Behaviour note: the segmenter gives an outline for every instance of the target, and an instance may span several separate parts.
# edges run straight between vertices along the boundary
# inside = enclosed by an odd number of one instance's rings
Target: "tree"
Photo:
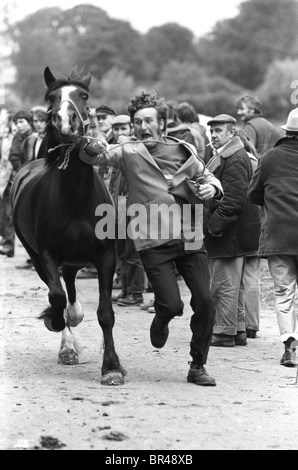
[[[28,102],[34,104],[43,100],[45,87],[42,75],[46,65],[50,66],[54,73],[61,75],[67,75],[71,68],[76,65],[95,72],[95,77],[99,80],[114,66],[121,69],[127,74],[134,72],[134,76],[139,78],[143,76],[145,68],[144,64],[143,43],[142,36],[130,27],[129,23],[110,19],[104,11],[91,5],[80,5],[72,9],[63,12],[60,8],[50,8],[42,9],[15,24],[11,24],[6,33],[14,45],[14,52],[11,57],[12,62],[16,69],[17,78],[15,88],[24,103]]]
[[[43,70],[47,65],[55,71],[59,71],[61,74],[70,70],[71,66],[71,55],[63,36],[59,35],[59,29],[61,14],[60,8],[50,8],[41,10],[34,14],[29,16],[15,25],[11,25],[10,30],[8,32],[15,45],[15,51],[11,57],[12,62],[16,69],[16,82],[15,87],[24,103],[38,104],[43,101],[45,86],[43,79]]]
[[[151,28],[145,36],[145,41],[146,57],[151,61],[151,76],[150,78],[155,80],[159,77],[160,71],[166,64],[172,61],[189,62],[196,60],[196,53],[194,45],[194,35],[190,30],[175,23],[169,23],[159,27]]]
[[[100,88],[100,103],[98,100],[98,104],[108,103],[116,109],[117,113],[121,114],[122,113],[126,114],[127,112],[126,108],[130,98],[135,92],[135,82],[132,76],[126,74],[120,69],[113,67],[107,72],[101,80],[99,84]]]
[[[252,90],[260,85],[266,73],[268,66],[275,60],[279,60],[286,57],[295,58],[298,52],[297,26],[298,20],[298,5],[296,0],[249,0],[241,3],[239,14],[234,18],[218,22],[213,31],[198,43],[198,54],[201,59],[216,72],[245,87]]]
[[[102,10],[96,7],[89,5],[79,5],[65,13],[64,24],[67,25],[69,33],[69,40],[72,44],[72,55],[74,63],[83,64],[95,71],[97,77],[101,78],[111,67],[117,67],[129,74],[133,73],[138,78],[143,76],[144,63],[143,44],[143,40],[141,34],[134,30],[128,22],[109,18],[107,14]]]
[[[236,110],[236,101],[244,92],[243,88],[224,77],[212,74],[207,68],[200,67],[196,64],[192,63],[173,61],[165,65],[161,73],[160,80],[155,83],[154,88],[168,100],[187,101],[191,103],[200,114],[214,115],[222,113],[226,113],[234,115]]]

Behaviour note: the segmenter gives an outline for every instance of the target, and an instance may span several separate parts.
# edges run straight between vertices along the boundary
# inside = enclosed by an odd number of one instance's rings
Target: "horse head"
[[[70,138],[72,140],[77,137],[85,134],[89,124],[89,108],[87,104],[89,96],[89,88],[92,72],[85,76],[73,68],[68,78],[55,78],[47,66],[44,71],[44,80],[48,88],[45,97],[49,104],[49,110],[51,114],[51,123],[61,136],[63,136],[63,140]]]

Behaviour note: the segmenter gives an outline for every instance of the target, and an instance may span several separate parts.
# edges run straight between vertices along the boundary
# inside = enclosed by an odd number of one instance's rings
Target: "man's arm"
[[[221,182],[205,167],[203,174],[197,179],[197,183],[199,184],[198,195],[207,201],[213,198],[215,198],[220,200],[223,196],[223,190]]]
[[[256,148],[257,140],[257,133],[253,125],[248,122],[244,125],[243,129],[246,135]]]
[[[104,140],[88,141],[88,138],[82,140],[80,147],[79,157],[83,162],[93,166],[97,165],[100,166],[112,166],[119,167],[119,157],[120,151],[116,152],[117,145],[110,145]]]

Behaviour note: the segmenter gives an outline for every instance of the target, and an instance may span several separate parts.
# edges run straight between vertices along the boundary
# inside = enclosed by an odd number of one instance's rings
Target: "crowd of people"
[[[296,366],[295,343],[298,339],[297,324],[294,302],[298,271],[298,245],[297,241],[298,205],[297,181],[298,177],[298,109],[291,110],[282,131],[263,117],[260,100],[250,95],[243,95],[235,105],[235,113],[242,122],[238,123],[235,116],[220,114],[209,119],[206,127],[201,124],[198,113],[190,103],[163,100],[154,90],[138,92],[129,102],[126,114],[119,114],[112,106],[104,104],[90,110],[90,123],[80,157],[86,163],[94,166],[103,177],[121,217],[122,209],[134,204],[166,204],[169,208],[174,202],[182,207],[190,202],[188,193],[176,195],[174,189],[186,180],[194,181],[196,201],[202,208],[202,239],[198,241],[175,236],[170,232],[168,238],[162,237],[132,240],[128,235],[125,239],[116,238],[117,263],[113,287],[117,293],[111,298],[119,307],[128,306],[135,307],[155,314],[149,331],[153,347],[163,348],[169,335],[169,325],[174,316],[182,316],[184,305],[180,295],[179,280],[183,279],[190,291],[190,304],[193,312],[190,323],[191,332],[190,351],[191,360],[187,380],[198,385],[213,386],[217,381],[207,373],[205,366],[210,347],[228,347],[247,346],[249,339],[255,339],[260,328],[260,287],[261,257],[267,259],[274,286],[277,320],[284,349],[280,364],[287,367]],[[0,118],[0,256],[14,257],[15,251],[15,238],[10,200],[10,190],[15,173],[28,162],[37,158],[47,119],[47,109],[36,105],[30,110],[20,110],[13,114],[2,108]],[[80,280],[98,277],[94,265],[88,265],[76,275]],[[198,221],[192,209],[188,230],[192,233]],[[145,291],[152,292],[152,298],[145,303],[143,295]],[[124,222],[127,228],[131,219],[124,210]],[[25,268],[33,269],[28,259]]]

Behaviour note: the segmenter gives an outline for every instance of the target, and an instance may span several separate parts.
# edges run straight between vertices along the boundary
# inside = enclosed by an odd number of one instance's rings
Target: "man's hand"
[[[204,200],[208,200],[212,199],[215,195],[217,191],[215,187],[213,185],[209,184],[200,184],[197,193],[199,197],[200,197]]]
[[[88,141],[84,146],[84,151],[88,154],[86,155],[95,156],[100,155],[108,151],[109,146],[107,142],[103,140],[100,140],[96,141]]]

